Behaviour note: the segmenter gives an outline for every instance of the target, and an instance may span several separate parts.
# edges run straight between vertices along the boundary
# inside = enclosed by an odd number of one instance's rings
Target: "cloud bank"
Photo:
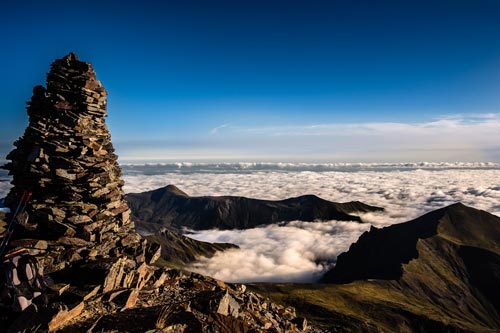
[[[202,258],[190,268],[191,269],[228,282],[278,282],[282,281],[297,282],[311,282],[317,280],[325,270],[332,266],[337,256],[348,248],[350,244],[356,240],[362,232],[368,230],[369,225],[349,222],[331,221],[320,223],[295,221],[283,226],[274,225],[246,230],[222,231],[212,230],[188,236],[199,240],[211,242],[230,242],[237,243],[241,249],[220,252],[210,259]]]
[[[365,166],[355,171],[292,171],[277,168],[265,171],[254,170],[247,172],[243,167],[240,171],[179,173],[172,172],[153,175],[134,174],[125,176],[127,192],[146,191],[173,183],[192,196],[209,195],[231,195],[267,199],[280,199],[312,193],[326,199],[339,202],[356,200],[386,208],[386,212],[363,214],[362,218],[367,224],[331,221],[321,223],[293,222],[285,226],[271,226],[240,231],[203,231],[190,236],[194,238],[212,242],[228,242],[238,244],[242,249],[219,253],[211,259],[203,258],[192,267],[195,271],[229,281],[247,282],[252,281],[295,281],[306,282],[316,280],[326,268],[334,262],[338,254],[346,250],[352,242],[356,241],[360,234],[372,225],[379,227],[410,220],[432,210],[460,201],[467,205],[500,215],[500,187],[497,181],[500,177],[500,169],[494,164],[479,166],[471,164],[424,164],[419,168],[413,164],[409,170],[395,166],[385,168],[375,165]],[[254,165],[246,165],[247,169],[257,167]]]
[[[281,171],[277,169],[266,171],[234,171],[222,170],[218,173],[210,172],[181,173],[175,172],[162,173],[157,170],[148,174],[141,173],[140,169],[131,174],[125,174],[125,192],[142,192],[173,184],[192,196],[213,195],[230,195],[273,200],[277,200],[307,194],[314,194],[325,199],[337,202],[358,200],[370,204],[385,207],[387,212],[381,219],[389,224],[405,221],[427,212],[459,201],[465,204],[500,215],[500,188],[497,181],[500,177],[500,170],[497,165],[492,168],[437,168],[431,163],[432,169],[414,168],[409,170],[399,169],[374,169],[351,171]],[[371,222],[378,223],[379,217],[365,216]]]
[[[226,242],[238,244],[242,249],[219,253],[211,259],[201,258],[192,268],[196,271],[228,281],[242,282],[255,281],[288,281],[303,282],[316,280],[326,268],[334,263],[338,254],[344,251],[365,231],[372,225],[380,227],[409,220],[430,211],[459,201],[471,206],[500,216],[500,168],[497,164],[447,163],[326,165],[322,164],[303,165],[286,163],[275,165],[252,163],[211,165],[182,163],[174,165],[124,166],[125,192],[139,192],[151,190],[170,184],[174,184],[192,196],[212,195],[231,195],[274,200],[308,194],[314,194],[331,201],[342,202],[356,200],[386,208],[386,212],[360,215],[367,224],[332,221],[317,223],[295,221],[283,226],[276,225],[240,231],[221,231],[213,230],[194,233],[190,237],[211,242]],[[10,186],[7,182],[0,182],[0,197],[4,196]]]

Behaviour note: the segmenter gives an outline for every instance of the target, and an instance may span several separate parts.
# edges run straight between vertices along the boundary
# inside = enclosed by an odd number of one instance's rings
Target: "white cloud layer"
[[[0,178],[0,199],[4,198],[7,194],[9,190],[12,186],[11,187],[10,183],[7,178],[4,179]]]
[[[142,192],[173,184],[192,196],[214,195],[218,196],[225,195],[244,196],[254,198],[277,200],[307,194],[314,194],[327,200],[341,202],[357,200],[370,204],[384,207],[387,211],[382,218],[385,225],[405,221],[427,212],[459,201],[470,206],[500,214],[500,170],[497,165],[493,168],[435,168],[431,163],[432,169],[427,168],[404,170],[362,170],[351,172],[328,171],[324,172],[306,171],[283,171],[277,170],[244,172],[246,170],[216,173],[212,172],[178,173],[172,172],[160,174],[146,175],[139,173],[125,175],[125,192]],[[376,223],[380,218],[367,216],[364,218]]]
[[[140,174],[125,176],[127,192],[146,191],[173,183],[190,195],[232,195],[274,200],[306,194],[314,194],[331,201],[342,202],[356,200],[386,208],[386,212],[365,214],[361,216],[368,224],[349,223],[332,221],[321,223],[293,222],[284,227],[275,226],[239,231],[204,231],[190,236],[197,239],[213,242],[228,242],[237,244],[242,248],[221,253],[210,259],[202,258],[192,269],[227,281],[315,281],[325,269],[325,262],[334,262],[338,254],[346,250],[370,225],[383,226],[410,220],[432,210],[454,203],[459,202],[500,215],[500,171],[497,166],[491,169],[459,167],[454,169],[444,165],[422,164],[423,169],[397,170],[385,170],[372,166],[376,170],[359,170],[354,172],[278,171],[261,171],[221,173],[172,173],[150,176]]]
[[[190,268],[191,269],[228,282],[278,282],[282,281],[297,282],[311,282],[317,280],[325,270],[330,267],[337,256],[348,248],[350,244],[356,240],[362,232],[369,229],[369,224],[362,224],[351,222],[330,221],[321,223],[295,221],[283,226],[274,225],[246,230],[221,231],[213,230],[202,232],[189,236],[196,239],[211,242],[231,242],[239,245],[240,249],[219,252],[212,258],[202,258]]]
[[[212,242],[226,242],[238,244],[242,249],[219,253],[211,259],[202,258],[193,267],[196,271],[228,281],[312,281],[317,279],[328,263],[334,262],[338,254],[346,250],[370,225],[384,226],[409,220],[435,209],[457,202],[488,211],[500,216],[500,167],[496,164],[446,164],[386,165],[349,165],[345,168],[341,165],[299,165],[293,164],[265,165],[245,163],[241,164],[203,165],[185,164],[143,167],[125,167],[125,192],[142,192],[173,184],[192,196],[213,195],[230,195],[275,200],[307,194],[314,194],[331,201],[340,202],[356,200],[386,208],[386,212],[361,215],[366,224],[331,221],[321,223],[293,222],[285,226],[271,226],[240,231],[221,231],[213,230],[194,233],[191,237]],[[0,198],[4,196],[10,186],[7,182],[0,182]],[[313,171],[309,170],[344,170],[340,171]]]

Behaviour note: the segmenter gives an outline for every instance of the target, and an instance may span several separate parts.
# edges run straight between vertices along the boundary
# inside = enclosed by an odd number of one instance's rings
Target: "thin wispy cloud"
[[[427,130],[433,130],[437,129],[445,131],[450,131],[459,129],[470,131],[480,129],[500,129],[500,113],[490,113],[488,114],[467,115],[459,114],[446,116],[432,121],[408,123],[402,122],[369,122],[347,123],[310,124],[304,125],[279,125],[255,127],[233,126],[228,129],[234,132],[276,136],[283,136],[287,135],[292,136],[317,136],[360,135],[371,135],[374,133],[392,134],[406,133],[423,134],[421,135],[429,134]],[[480,137],[483,133],[477,133]],[[226,124],[220,127],[227,127]]]
[[[183,140],[184,137],[159,139],[153,142],[127,144],[118,142],[116,146],[119,154],[124,160],[198,160],[202,157],[215,161],[229,159],[233,161],[287,161],[316,162],[320,161],[333,162],[402,162],[433,161],[437,162],[472,161],[500,161],[500,113],[483,113],[481,114],[458,114],[448,115],[422,122],[383,121],[350,122],[305,124],[289,123],[258,125],[227,123],[214,127]]]
[[[222,129],[229,127],[230,124],[225,124],[221,125],[212,129],[210,132],[212,135],[217,133],[218,132]]]
[[[275,150],[278,155],[285,150],[292,154],[308,154],[323,158],[330,156],[338,160],[349,160],[354,156],[370,159],[377,155],[379,161],[388,159],[393,160],[397,157],[402,160],[498,160],[500,153],[500,113],[495,113],[468,115],[452,115],[424,122],[375,122],[335,123],[292,125],[288,124],[265,126],[231,126],[225,124],[211,130],[212,134],[219,133],[218,137],[228,140],[223,144],[237,142],[242,146],[240,152],[244,153],[246,148],[265,153]]]
[[[460,114],[442,115],[436,118],[439,120],[446,119],[457,119],[462,121],[466,121],[470,122],[475,121],[489,119],[500,119],[500,113],[491,112],[489,113],[476,113],[478,114],[470,113],[462,113]]]

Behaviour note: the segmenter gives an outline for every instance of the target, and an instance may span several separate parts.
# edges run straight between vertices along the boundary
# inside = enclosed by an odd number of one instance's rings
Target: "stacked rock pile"
[[[292,309],[278,306],[239,285],[228,286],[222,282],[193,273],[186,273],[153,265],[161,255],[161,246],[149,243],[135,232],[122,187],[121,173],[104,119],[106,115],[106,92],[96,77],[91,65],[78,60],[76,55],[72,53],[54,62],[47,76],[47,88],[35,87],[33,97],[28,104],[29,124],[23,136],[15,144],[16,148],[7,156],[12,162],[4,166],[13,177],[13,186],[4,203],[13,213],[23,193],[32,192],[32,197],[18,222],[10,247],[24,247],[37,257],[44,272],[48,287],[44,292],[48,302],[38,302],[20,313],[14,313],[9,306],[0,305],[0,328],[7,332],[233,332],[319,332],[297,317]]]
[[[4,203],[14,212],[24,190],[33,194],[26,209],[27,215],[20,218],[22,228],[15,233],[17,237],[48,240],[48,244],[42,243],[32,251],[41,253],[46,273],[63,268],[65,264],[89,256],[98,257],[119,256],[125,246],[132,256],[140,256],[137,237],[129,236],[133,228],[130,218],[130,213],[122,188],[121,172],[105,121],[106,113],[106,91],[98,80],[91,65],[81,61],[73,53],[54,62],[47,76],[47,88],[36,86],[33,90],[33,96],[28,103],[29,124],[23,136],[13,144],[17,147],[6,157],[13,162],[4,166],[13,177],[13,187]],[[25,239],[23,244],[12,243],[26,246],[31,243]]]

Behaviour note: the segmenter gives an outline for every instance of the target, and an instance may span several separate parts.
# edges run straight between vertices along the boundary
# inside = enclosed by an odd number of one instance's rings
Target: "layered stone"
[[[15,211],[23,192],[32,192],[31,199],[26,208],[26,214],[19,217],[19,225],[15,237],[42,239],[48,240],[50,256],[42,257],[46,271],[56,270],[69,261],[90,255],[105,257],[119,255],[123,250],[116,251],[120,241],[134,229],[130,219],[130,211],[124,198],[123,181],[108,129],[105,122],[107,101],[107,91],[97,79],[91,64],[80,61],[73,52],[64,58],[54,61],[47,76],[46,88],[36,85],[27,107],[29,123],[23,136],[14,143],[15,148],[6,158],[12,161],[3,167],[13,176],[13,187],[5,201],[6,206]],[[62,244],[57,241],[61,239],[75,238],[86,242],[73,241]],[[63,252],[71,253],[71,257],[65,256]],[[91,252],[88,245],[93,245]]]

